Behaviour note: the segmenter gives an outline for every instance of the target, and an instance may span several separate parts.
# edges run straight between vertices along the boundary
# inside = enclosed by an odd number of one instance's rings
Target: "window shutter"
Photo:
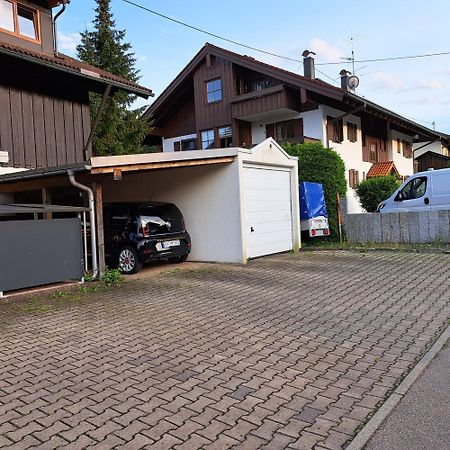
[[[355,170],[351,169],[349,171],[349,185],[352,189],[354,186],[354,171]]]
[[[354,181],[355,185],[354,184],[355,188],[359,183],[359,171],[355,170],[355,177]]]
[[[275,124],[266,124],[266,138],[271,137],[275,139]]]
[[[303,140],[303,119],[299,118],[300,119],[295,119],[291,122],[293,122],[293,126],[294,138],[301,138],[302,142]]]
[[[327,127],[326,125],[327,132],[327,136],[328,146],[333,139],[334,128],[333,125],[333,119],[331,116],[327,116]]]

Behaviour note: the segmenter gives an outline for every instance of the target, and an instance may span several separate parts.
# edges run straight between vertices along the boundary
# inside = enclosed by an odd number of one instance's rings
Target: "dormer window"
[[[39,16],[37,10],[21,4],[15,1],[9,0],[0,0],[0,30],[28,40],[39,41]]]

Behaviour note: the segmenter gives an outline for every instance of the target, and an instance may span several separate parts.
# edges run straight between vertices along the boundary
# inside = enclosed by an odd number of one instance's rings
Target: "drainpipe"
[[[97,238],[96,234],[95,213],[94,193],[90,188],[82,184],[78,183],[75,179],[74,172],[71,170],[67,170],[70,182],[73,186],[88,193],[89,201],[90,226],[91,232],[91,248],[92,258],[93,278],[97,278],[99,274],[98,266],[97,251]]]
[[[53,35],[54,51],[55,55],[58,55],[57,33],[56,21],[64,12],[68,3],[71,1],[69,0],[62,0],[62,7],[61,9],[55,16],[52,20]]]

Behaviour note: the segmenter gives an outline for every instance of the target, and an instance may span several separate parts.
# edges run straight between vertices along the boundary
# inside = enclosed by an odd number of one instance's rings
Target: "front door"
[[[240,121],[239,124],[239,146],[245,148],[250,148],[252,145],[252,138],[251,123],[242,121]]]

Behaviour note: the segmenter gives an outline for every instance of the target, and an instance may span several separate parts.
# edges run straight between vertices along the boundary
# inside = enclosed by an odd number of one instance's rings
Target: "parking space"
[[[194,449],[255,448],[340,449],[367,420],[390,391],[431,344],[450,318],[450,255],[379,252],[306,252],[279,255],[252,261],[248,266],[215,265],[173,266],[166,271],[130,281],[117,290],[88,294],[79,301],[62,298],[50,311],[0,304],[0,447],[31,448],[177,448]]]

